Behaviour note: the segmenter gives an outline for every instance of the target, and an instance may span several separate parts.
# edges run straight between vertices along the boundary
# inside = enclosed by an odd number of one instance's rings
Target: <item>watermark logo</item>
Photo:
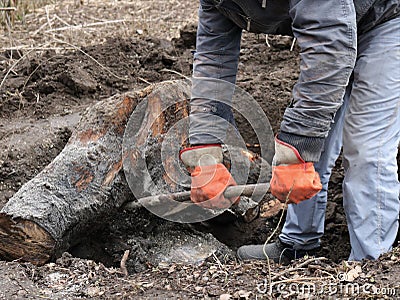
[[[267,279],[265,279],[256,286],[257,293],[261,295],[290,295],[327,296],[338,296],[355,297],[359,296],[374,297],[378,296],[385,297],[395,297],[398,292],[395,288],[386,286],[376,285],[369,283],[348,282],[348,274],[343,272],[344,273],[338,273],[337,278],[330,278],[323,281],[317,278],[312,279],[308,278],[298,278],[294,280],[281,281],[269,283]]]

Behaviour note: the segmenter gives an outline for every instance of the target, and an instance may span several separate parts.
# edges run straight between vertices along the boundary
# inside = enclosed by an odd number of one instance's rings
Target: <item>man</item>
[[[400,185],[398,180],[396,157],[400,136],[400,0],[355,0],[327,1],[299,0],[295,1],[261,0],[200,0],[196,51],[194,58],[190,123],[190,147],[182,151],[181,160],[192,168],[192,201],[208,207],[225,207],[238,199],[225,199],[222,193],[225,187],[236,183],[223,164],[220,145],[223,141],[226,125],[220,118],[232,123],[232,112],[228,107],[237,70],[242,29],[270,34],[294,34],[301,51],[301,58],[299,79],[293,90],[293,106],[286,109],[276,140],[270,192],[279,199],[290,203],[282,232],[273,244],[240,246],[236,255],[241,259],[265,259],[265,255],[277,262],[285,263],[313,252],[320,246],[320,239],[323,234],[328,182],[332,168],[343,146],[343,163],[345,170],[343,186],[343,199],[352,247],[349,260],[374,259],[391,249],[398,230]]]

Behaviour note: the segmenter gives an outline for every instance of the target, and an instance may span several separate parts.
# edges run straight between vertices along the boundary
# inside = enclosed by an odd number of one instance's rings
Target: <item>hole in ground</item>
[[[139,272],[148,268],[149,253],[157,252],[162,253],[166,251],[160,242],[154,240],[154,233],[166,232],[165,237],[167,240],[169,231],[172,235],[176,229],[184,235],[185,231],[189,227],[204,233],[210,233],[218,240],[234,251],[243,244],[262,244],[277,226],[280,215],[269,218],[257,218],[249,223],[237,220],[233,220],[231,216],[224,216],[205,222],[189,225],[184,225],[161,220],[144,209],[139,212],[132,214],[124,212],[115,217],[100,230],[98,230],[68,251],[75,257],[90,259],[102,263],[106,266],[119,267],[122,256],[125,250],[131,250],[128,262],[129,271]],[[322,239],[322,248],[317,255],[326,257],[336,262],[346,259],[350,252],[349,238],[345,224],[329,221],[327,224],[326,233]],[[337,216],[341,218],[340,211]],[[275,236],[270,240],[272,241],[277,237]]]

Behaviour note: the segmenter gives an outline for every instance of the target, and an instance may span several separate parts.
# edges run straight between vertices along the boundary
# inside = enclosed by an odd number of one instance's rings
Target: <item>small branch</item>
[[[303,262],[297,265],[297,268],[301,268],[306,266],[313,262],[325,260],[327,260],[327,258],[323,257],[314,257],[310,258]]]
[[[56,14],[54,14],[54,17],[67,26],[74,26],[68,23]]]
[[[278,274],[273,277],[272,276],[272,280],[274,280],[278,278],[291,272],[300,270],[301,269],[311,263],[316,261],[327,260],[327,258],[321,257],[315,257],[317,258],[312,258],[308,259],[305,261],[301,263],[295,267],[287,269],[282,272]]]
[[[29,51],[19,58],[10,68],[6,73],[0,84],[0,90],[3,85],[6,79],[10,73],[11,72],[12,72],[14,67],[21,61],[31,53],[34,49],[33,49]]]
[[[265,247],[268,244],[272,237],[273,237],[280,226],[281,222],[282,222],[285,210],[286,209],[283,209],[278,222],[275,228],[271,234],[268,237],[265,242],[263,246],[263,252],[266,257],[268,269],[268,282],[270,287],[272,287],[272,274],[271,270],[270,261],[268,255],[266,254]],[[292,186],[286,198],[284,205],[286,207],[289,202],[289,197],[293,189],[293,186]]]
[[[151,82],[150,82],[143,78],[139,77],[138,76],[138,80],[139,80],[147,84],[151,85]]]
[[[268,47],[271,47],[268,40],[268,34],[266,34],[265,37],[265,42]]]
[[[0,7],[0,11],[16,11],[16,7]]]
[[[293,51],[295,44],[297,40],[298,39],[294,38],[291,45],[290,50],[291,51]]]
[[[329,277],[300,277],[298,278],[291,278],[274,282],[273,284],[276,285],[282,283],[290,283],[288,282],[294,283],[292,282],[299,283],[306,283],[318,281],[323,281],[328,279],[332,279]]]
[[[130,253],[130,250],[125,250],[125,251],[121,260],[120,265],[121,270],[125,277],[129,276],[129,275],[128,271],[126,267],[126,263]]]
[[[125,22],[130,22],[133,20],[129,20],[122,19],[118,20],[112,20],[100,22],[96,22],[87,24],[74,25],[61,27],[56,28],[47,30],[44,32],[48,33],[51,32],[55,32],[69,30],[77,30],[86,28],[90,27],[107,25],[108,24],[120,23]]]
[[[49,28],[52,28],[51,21],[49,16],[49,12],[47,4],[45,7],[47,21]]]
[[[164,69],[161,70],[161,72],[168,72],[173,73],[182,77],[186,79],[188,79],[190,78],[185,75],[174,70],[172,70],[164,68]]]
[[[75,48],[69,47],[36,47],[32,48],[32,46],[17,46],[13,47],[4,47],[0,49],[3,51],[8,51],[27,50],[38,51],[55,50],[75,50]]]

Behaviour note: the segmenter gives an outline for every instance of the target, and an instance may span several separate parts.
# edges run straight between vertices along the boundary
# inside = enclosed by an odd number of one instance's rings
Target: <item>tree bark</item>
[[[8,202],[0,212],[0,255],[3,259],[27,261],[40,265],[59,255],[80,240],[84,236],[88,229],[93,229],[107,215],[115,211],[125,202],[133,197],[125,180],[122,170],[122,144],[125,127],[132,112],[138,103],[147,97],[151,106],[156,106],[163,97],[162,93],[167,93],[169,97],[176,97],[180,99],[188,99],[189,91],[189,86],[186,81],[158,83],[138,92],[122,95],[116,95],[108,99],[99,102],[86,110],[65,148],[47,167],[34,178],[25,184]]]

